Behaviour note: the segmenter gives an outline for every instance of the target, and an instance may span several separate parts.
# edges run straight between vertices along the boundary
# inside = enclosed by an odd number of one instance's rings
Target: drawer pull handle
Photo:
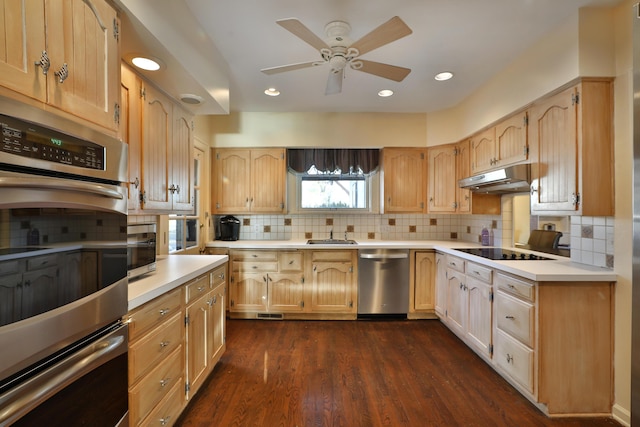
[[[163,341],[160,343],[160,347],[162,348],[166,348],[165,347],[169,346],[170,342],[168,341]]]
[[[506,315],[508,316],[505,316],[505,318],[511,320],[515,320],[515,317],[510,315]]]
[[[507,363],[513,363],[514,359],[514,357],[507,353],[506,357]]]
[[[164,387],[170,383],[170,378],[166,378],[168,379],[163,379],[159,382],[161,387]]]
[[[198,286],[198,292],[201,292],[205,290],[205,287],[204,286],[200,286],[199,288]]]
[[[165,426],[168,425],[170,418],[170,416],[165,416],[159,420],[159,422],[161,426]]]
[[[514,285],[510,284],[507,284],[507,285],[510,289],[514,290],[516,289]]]
[[[482,274],[478,271],[473,271],[473,273],[477,274],[475,275],[479,275]]]
[[[165,316],[168,312],[169,314],[170,309],[166,308],[164,309],[160,309],[159,313],[160,315],[161,316]]]
[[[292,265],[294,262],[294,260],[290,260],[292,261],[289,261],[289,265]]]

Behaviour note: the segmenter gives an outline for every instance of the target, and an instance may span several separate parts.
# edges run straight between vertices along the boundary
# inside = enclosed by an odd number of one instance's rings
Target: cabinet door
[[[58,304],[59,291],[58,286],[59,282],[58,277],[58,267],[53,266],[37,270],[25,272],[23,276],[22,297],[22,303],[21,312],[22,318],[30,317],[56,308]]]
[[[286,172],[285,149],[253,149],[251,152],[251,177],[250,208],[251,212],[260,213],[284,213],[286,210]]]
[[[304,310],[304,278],[302,273],[292,273],[284,274],[272,273],[268,275],[268,297],[269,311],[278,312],[300,312]]]
[[[576,211],[577,205],[574,199],[578,193],[577,182],[577,155],[576,108],[573,104],[575,97],[576,88],[570,88],[537,104],[532,108],[531,113],[529,130],[530,134],[530,143],[535,154],[533,159],[531,207],[533,211]]]
[[[214,195],[212,199],[212,211],[219,214],[226,213],[240,213],[249,211],[249,204],[251,188],[250,182],[250,177],[251,159],[249,150],[241,149],[219,149],[214,151],[212,162],[213,167]]]
[[[46,0],[45,8],[46,14],[47,47],[51,60],[51,69],[48,74],[48,102],[70,113],[88,120],[108,129],[117,130],[118,126],[116,112],[120,94],[120,75],[119,24],[116,11],[106,0],[67,1],[63,0]],[[64,66],[67,70],[67,78],[59,73]]]
[[[528,154],[527,123],[528,125],[527,111],[510,117],[496,125],[496,150],[498,158],[498,165],[503,166],[510,164],[527,160]]]
[[[447,288],[448,284],[447,275],[447,271],[445,259],[446,256],[440,253],[436,253],[435,258],[436,277],[435,280],[435,313],[444,319],[447,305]]]
[[[10,324],[21,319],[22,295],[22,273],[15,273],[17,274],[12,274],[0,276],[0,326]]]
[[[425,213],[426,183],[426,161],[425,150],[409,148],[384,148],[383,153],[383,204],[385,213]]]
[[[121,103],[119,136],[128,146],[129,179],[128,190],[128,211],[133,212],[138,211],[140,207],[139,199],[141,182],[142,178],[141,173],[142,121],[142,82],[130,68],[124,64],[121,65]]]
[[[194,209],[193,198],[193,185],[191,169],[193,158],[193,121],[192,116],[181,108],[174,108],[174,135],[172,147],[172,154],[170,158],[171,183],[170,187],[173,212],[189,212],[193,213]]]
[[[470,141],[467,140],[457,144],[456,167],[456,184],[455,182],[457,197],[457,208],[459,213],[471,213],[472,194],[470,190],[461,188],[458,185],[458,180],[471,176],[471,156]]]
[[[224,348],[225,341],[226,321],[226,281],[213,288],[210,308],[211,313],[210,318],[210,325],[209,330],[210,334],[208,342],[208,353],[211,365],[211,368],[220,357]]]
[[[45,33],[44,0],[1,0],[0,5],[0,21],[4,23],[0,28],[0,74],[2,78],[0,84],[7,88],[40,101],[46,102],[46,92],[47,76],[43,73],[43,69],[34,65],[35,61],[40,61],[42,53],[46,50]]]
[[[457,182],[456,179],[456,147],[453,145],[438,147],[433,147],[428,150],[428,209],[430,213],[455,212],[457,208],[456,195]]]
[[[467,294],[465,288],[465,277],[464,273],[451,269],[447,269],[447,301],[446,320],[451,329],[462,335],[464,334],[466,322],[467,300]]]
[[[243,273],[234,273],[231,277],[230,290],[230,311],[235,312],[249,311],[254,312],[265,312],[267,309],[267,274]]]
[[[208,372],[210,358],[208,352],[208,339],[210,335],[211,314],[210,309],[210,304],[213,297],[212,293],[205,293],[191,304],[186,307],[186,316],[188,320],[186,330],[186,374],[187,382],[190,387],[187,398],[195,393],[202,383]]]
[[[142,185],[144,209],[161,210],[167,211],[171,209],[170,177],[169,172],[170,156],[172,151],[173,117],[172,103],[170,99],[152,86],[145,86],[145,99],[143,111],[143,142],[142,153],[143,175]]]
[[[427,310],[433,310],[435,306],[435,256],[433,252],[415,252],[414,295],[414,308],[416,311]]]
[[[474,174],[494,168],[496,160],[496,150],[495,127],[493,127],[475,135],[471,139],[471,173]]]
[[[355,312],[354,295],[354,285],[353,262],[332,262],[318,261],[313,263],[312,270],[313,279],[312,284],[311,310],[317,312],[341,312],[348,313]]]
[[[483,354],[490,358],[491,335],[492,327],[492,315],[491,286],[475,279],[467,277],[466,282],[468,298],[467,329],[467,340],[473,345]]]

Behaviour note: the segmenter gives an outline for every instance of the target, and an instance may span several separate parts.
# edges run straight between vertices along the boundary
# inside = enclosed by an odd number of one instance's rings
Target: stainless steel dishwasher
[[[399,249],[360,249],[358,267],[358,318],[375,317],[406,317],[409,304],[409,250]]]

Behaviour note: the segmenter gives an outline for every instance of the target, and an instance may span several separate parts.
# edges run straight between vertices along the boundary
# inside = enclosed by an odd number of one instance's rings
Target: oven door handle
[[[60,182],[54,178],[46,178],[46,179],[34,177],[25,178],[19,177],[5,177],[0,177],[0,188],[34,188],[46,190],[62,190],[95,194],[106,197],[121,200],[125,198],[124,193],[117,190],[106,187],[103,185],[79,181],[64,180],[64,182]]]
[[[45,401],[73,382],[100,366],[127,352],[128,342],[128,325],[120,325],[116,330],[88,345],[72,355],[31,378],[21,383],[4,394],[0,396],[0,425],[10,424],[16,421]]]

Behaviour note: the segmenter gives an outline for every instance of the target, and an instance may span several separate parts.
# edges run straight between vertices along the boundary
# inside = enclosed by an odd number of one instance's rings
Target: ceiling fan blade
[[[361,55],[375,49],[411,34],[412,30],[406,25],[402,19],[396,16],[373,30],[349,46],[357,49]]]
[[[261,72],[266,73],[264,74],[270,75],[290,71],[317,66],[325,63],[321,61],[313,61],[311,62],[299,63],[273,67],[261,69]]]
[[[331,72],[328,78],[325,93],[325,95],[329,95],[341,93],[342,87],[342,83],[344,75],[344,69],[343,69],[335,73]]]
[[[289,18],[285,19],[278,20],[275,22],[284,28],[318,50],[329,47],[323,40],[316,35],[297,19],[295,18]]]
[[[398,82],[402,81],[411,71],[411,69],[377,62],[358,59],[356,63],[360,63],[363,65],[357,68],[354,63],[353,69],[371,74],[388,79]]]

